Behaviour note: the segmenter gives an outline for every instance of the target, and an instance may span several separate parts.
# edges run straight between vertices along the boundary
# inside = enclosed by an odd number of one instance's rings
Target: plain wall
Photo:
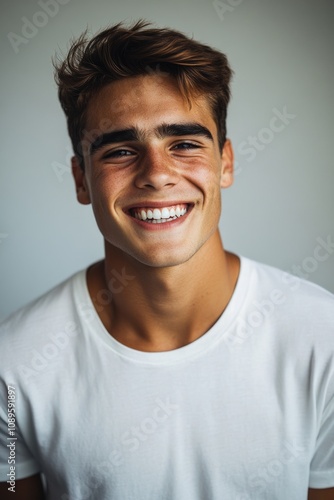
[[[225,247],[235,252],[295,273],[301,272],[310,280],[334,292],[334,250],[331,244],[319,251],[319,242],[334,241],[333,97],[333,57],[334,37],[332,28],[334,5],[330,0],[305,1],[299,0],[229,0],[218,2],[199,0],[108,0],[49,0],[48,12],[35,0],[1,1],[1,205],[0,236],[1,270],[1,318],[42,293],[71,274],[103,256],[102,238],[94,223],[91,208],[78,205],[69,168],[71,152],[64,115],[58,102],[51,61],[56,51],[66,51],[71,38],[80,34],[87,26],[93,33],[109,24],[145,18],[161,26],[170,26],[225,52],[235,72],[232,87],[233,95],[228,117],[228,134],[234,144],[237,163],[234,187],[222,192],[223,210],[220,224]],[[273,118],[281,113],[286,115],[280,122]],[[27,20],[39,27],[28,28]]]

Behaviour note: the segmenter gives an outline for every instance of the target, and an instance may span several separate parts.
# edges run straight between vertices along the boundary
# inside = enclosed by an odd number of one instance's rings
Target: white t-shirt
[[[234,293],[224,313],[208,332],[187,346],[168,352],[141,352],[120,344],[104,328],[92,304],[83,270],[10,318],[3,324],[0,338],[1,372],[1,454],[0,480],[6,481],[9,470],[8,457],[11,450],[7,443],[14,443],[16,480],[42,471],[49,487],[48,500],[263,500],[306,500],[308,488],[334,487],[334,297],[319,287],[270,267],[242,258],[240,276]],[[15,441],[8,439],[7,416],[7,385],[15,388],[16,422]]]

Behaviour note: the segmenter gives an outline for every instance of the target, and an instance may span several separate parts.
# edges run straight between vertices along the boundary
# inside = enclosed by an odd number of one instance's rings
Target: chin
[[[167,255],[162,255],[150,257],[149,258],[147,254],[143,255],[132,256],[140,263],[149,267],[156,268],[166,268],[178,266],[190,260],[193,256],[195,252],[190,252],[186,254],[181,254],[174,251],[174,252]]]

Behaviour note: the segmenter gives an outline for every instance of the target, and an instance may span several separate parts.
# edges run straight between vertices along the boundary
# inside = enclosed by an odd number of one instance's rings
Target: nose
[[[138,188],[143,189],[159,190],[172,187],[177,184],[179,177],[176,169],[168,155],[161,152],[151,150],[146,152],[139,165],[138,166],[138,172],[135,179],[135,183]]]

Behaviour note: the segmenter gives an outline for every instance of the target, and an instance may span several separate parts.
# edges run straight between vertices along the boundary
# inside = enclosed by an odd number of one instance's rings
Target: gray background
[[[308,279],[334,292],[334,251],[327,251],[327,260],[319,261],[314,256],[318,238],[334,238],[333,217],[334,213],[333,130],[334,105],[333,90],[333,3],[329,0],[306,1],[296,0],[225,0],[216,10],[211,0],[123,0],[117,3],[113,0],[60,0],[52,14],[46,14],[38,1],[30,0],[1,1],[1,196],[0,243],[1,265],[1,318],[103,255],[102,237],[95,226],[91,208],[77,204],[69,169],[71,150],[63,114],[58,102],[51,61],[55,51],[66,50],[70,39],[78,35],[88,26],[92,33],[107,25],[123,20],[132,21],[142,17],[161,25],[176,28],[227,53],[235,73],[232,89],[233,95],[228,118],[228,134],[236,148],[237,172],[234,187],[222,192],[223,204],[221,226],[225,247],[235,252],[295,273],[298,265]],[[291,117],[279,133],[268,130],[275,109],[282,112],[285,106]],[[14,48],[8,37],[10,32],[22,37]],[[40,26],[25,33],[26,21],[23,17]],[[260,151],[248,144],[251,136],[258,137]]]

